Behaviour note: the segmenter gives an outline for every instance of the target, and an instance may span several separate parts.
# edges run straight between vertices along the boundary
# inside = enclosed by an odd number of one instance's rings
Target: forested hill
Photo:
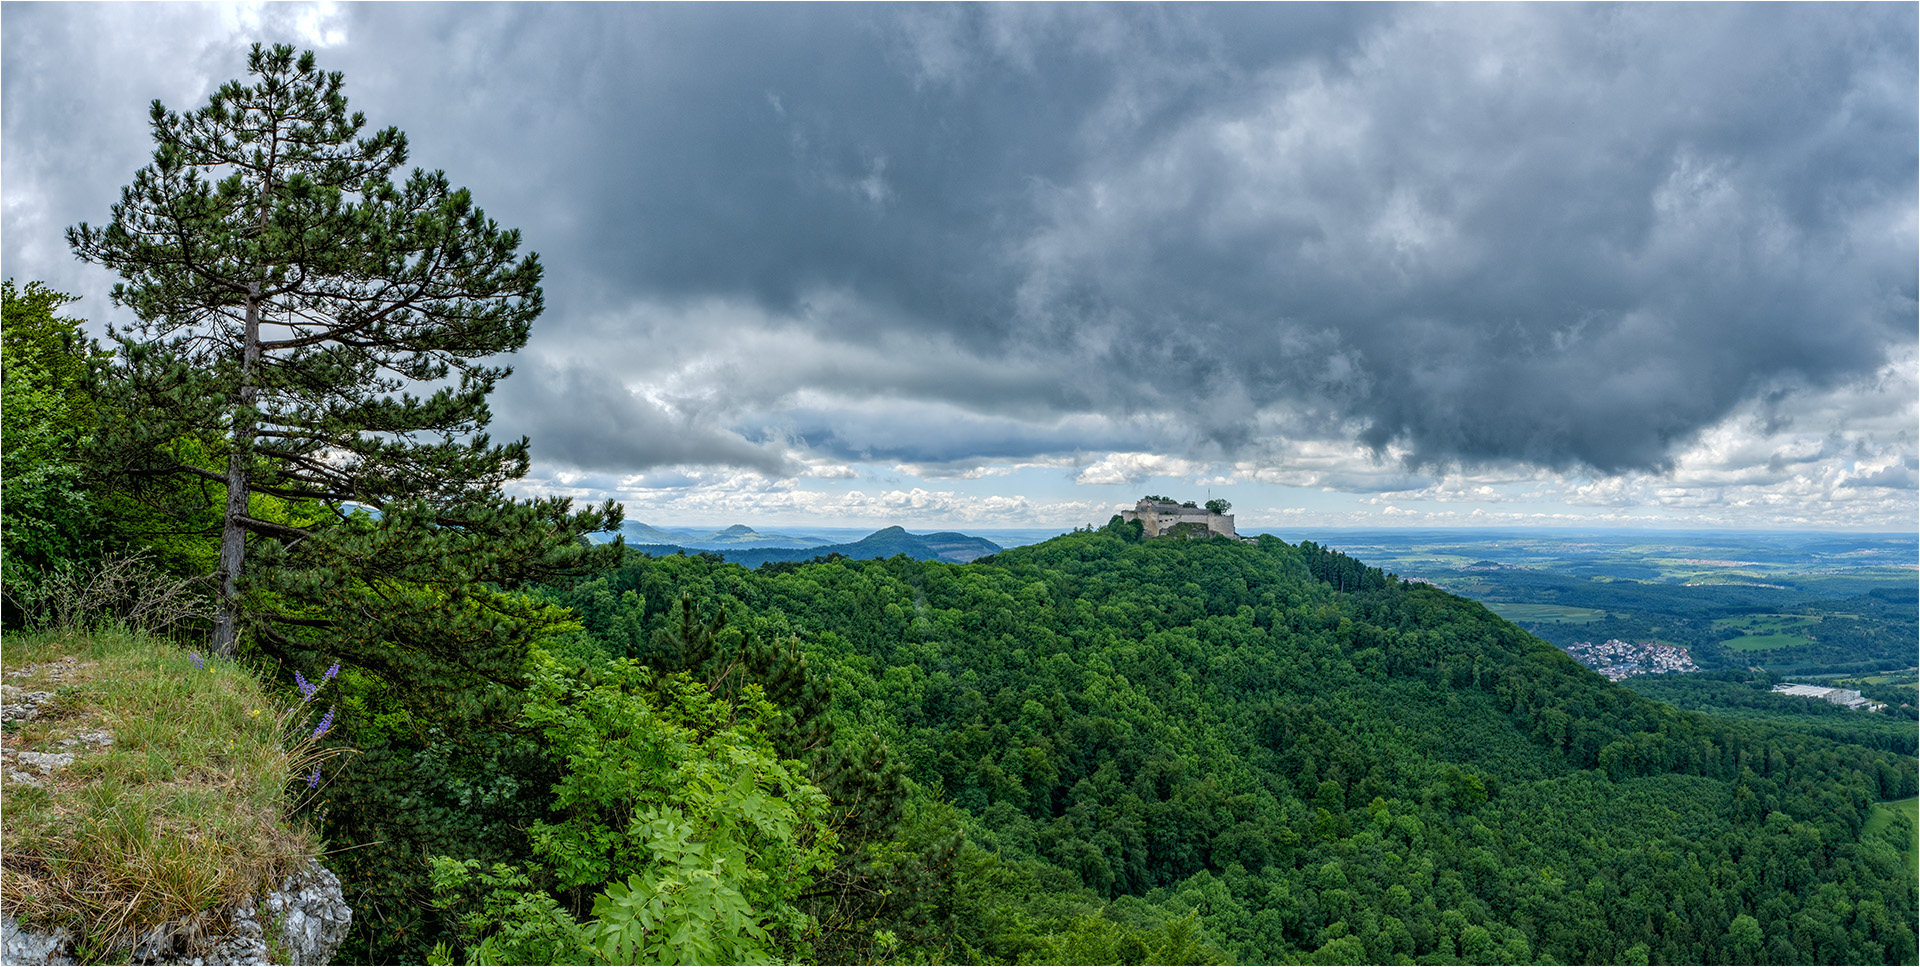
[[[1068,535],[960,565],[905,559],[770,564],[755,571],[698,557],[630,555],[620,570],[550,595],[577,610],[586,626],[572,648],[669,664],[682,596],[764,638],[797,634],[844,741],[867,733],[884,741],[911,784],[907,815],[964,829],[967,841],[924,871],[913,898],[876,907],[866,926],[885,932],[898,959],[1115,962],[1158,955],[1274,963],[1311,955],[1319,962],[1913,962],[1915,878],[1899,848],[1914,832],[1903,817],[1886,836],[1862,835],[1875,801],[1915,795],[1915,760],[1780,727],[1680,712],[1613,685],[1471,601],[1392,577],[1310,543],[1137,540],[1114,528]],[[908,855],[935,834],[901,821],[898,854]]]
[[[889,526],[855,542],[800,548],[763,547],[720,547],[690,548],[673,544],[637,544],[632,547],[636,552],[657,556],[665,554],[708,554],[750,568],[773,562],[793,563],[836,555],[857,560],[887,558],[902,554],[917,560],[965,563],[1003,549],[992,541],[958,532],[943,532],[915,535],[898,526]]]

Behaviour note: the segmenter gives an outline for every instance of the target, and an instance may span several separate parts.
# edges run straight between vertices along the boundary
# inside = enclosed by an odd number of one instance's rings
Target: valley
[[[1716,532],[1528,530],[1523,531],[1351,530],[1325,532],[1327,543],[1412,580],[1424,581],[1476,600],[1551,643],[1564,647],[1613,639],[1684,647],[1703,670],[1751,669],[1796,676],[1892,671],[1913,667],[1920,628],[1915,582],[1920,566],[1920,548],[1912,535],[1762,531]]]

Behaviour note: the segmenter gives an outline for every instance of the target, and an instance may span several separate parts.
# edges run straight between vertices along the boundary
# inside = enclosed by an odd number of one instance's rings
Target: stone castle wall
[[[1120,516],[1125,520],[1140,520],[1145,536],[1157,537],[1168,533],[1181,524],[1196,524],[1204,527],[1210,532],[1231,538],[1237,538],[1233,514],[1218,514],[1204,508],[1188,507],[1173,503],[1142,500],[1133,510],[1121,511]]]

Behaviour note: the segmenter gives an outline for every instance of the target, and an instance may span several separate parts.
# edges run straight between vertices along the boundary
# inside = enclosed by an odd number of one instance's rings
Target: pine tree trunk
[[[256,265],[248,290],[241,363],[232,421],[226,499],[223,513],[219,564],[220,592],[211,650],[221,657],[232,657],[237,645],[238,605],[237,587],[244,568],[245,532],[242,522],[249,509],[249,490],[252,448],[257,420],[254,408],[258,393],[256,382],[258,366],[262,352],[260,331],[263,266]],[[275,162],[279,155],[279,125],[276,117],[265,148],[265,166],[259,173],[257,207],[254,232],[263,236],[269,224],[275,177]]]
[[[211,649],[217,656],[232,657],[237,638],[237,584],[244,567],[245,531],[241,521],[249,509],[249,473],[255,425],[254,406],[257,396],[254,376],[260,355],[259,283],[250,284],[240,378],[236,402],[226,483],[227,493],[223,512],[220,558],[220,597]]]

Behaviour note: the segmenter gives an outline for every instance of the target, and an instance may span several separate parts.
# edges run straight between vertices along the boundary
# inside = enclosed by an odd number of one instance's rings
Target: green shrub
[[[662,677],[628,660],[613,661],[585,676],[536,648],[523,722],[538,729],[561,776],[553,788],[556,820],[537,822],[529,831],[537,861],[526,875],[502,866],[484,874],[476,864],[437,859],[435,893],[454,921],[470,959],[537,960],[570,941],[552,914],[568,906],[599,957],[615,963],[697,962],[758,963],[804,956],[813,922],[800,905],[802,895],[831,860],[836,843],[824,795],[799,777],[799,763],[777,759],[767,730],[780,714],[753,685],[729,704],[683,674]],[[526,888],[541,879],[566,902],[543,901]],[[471,885],[477,877],[488,892],[477,899]]]

